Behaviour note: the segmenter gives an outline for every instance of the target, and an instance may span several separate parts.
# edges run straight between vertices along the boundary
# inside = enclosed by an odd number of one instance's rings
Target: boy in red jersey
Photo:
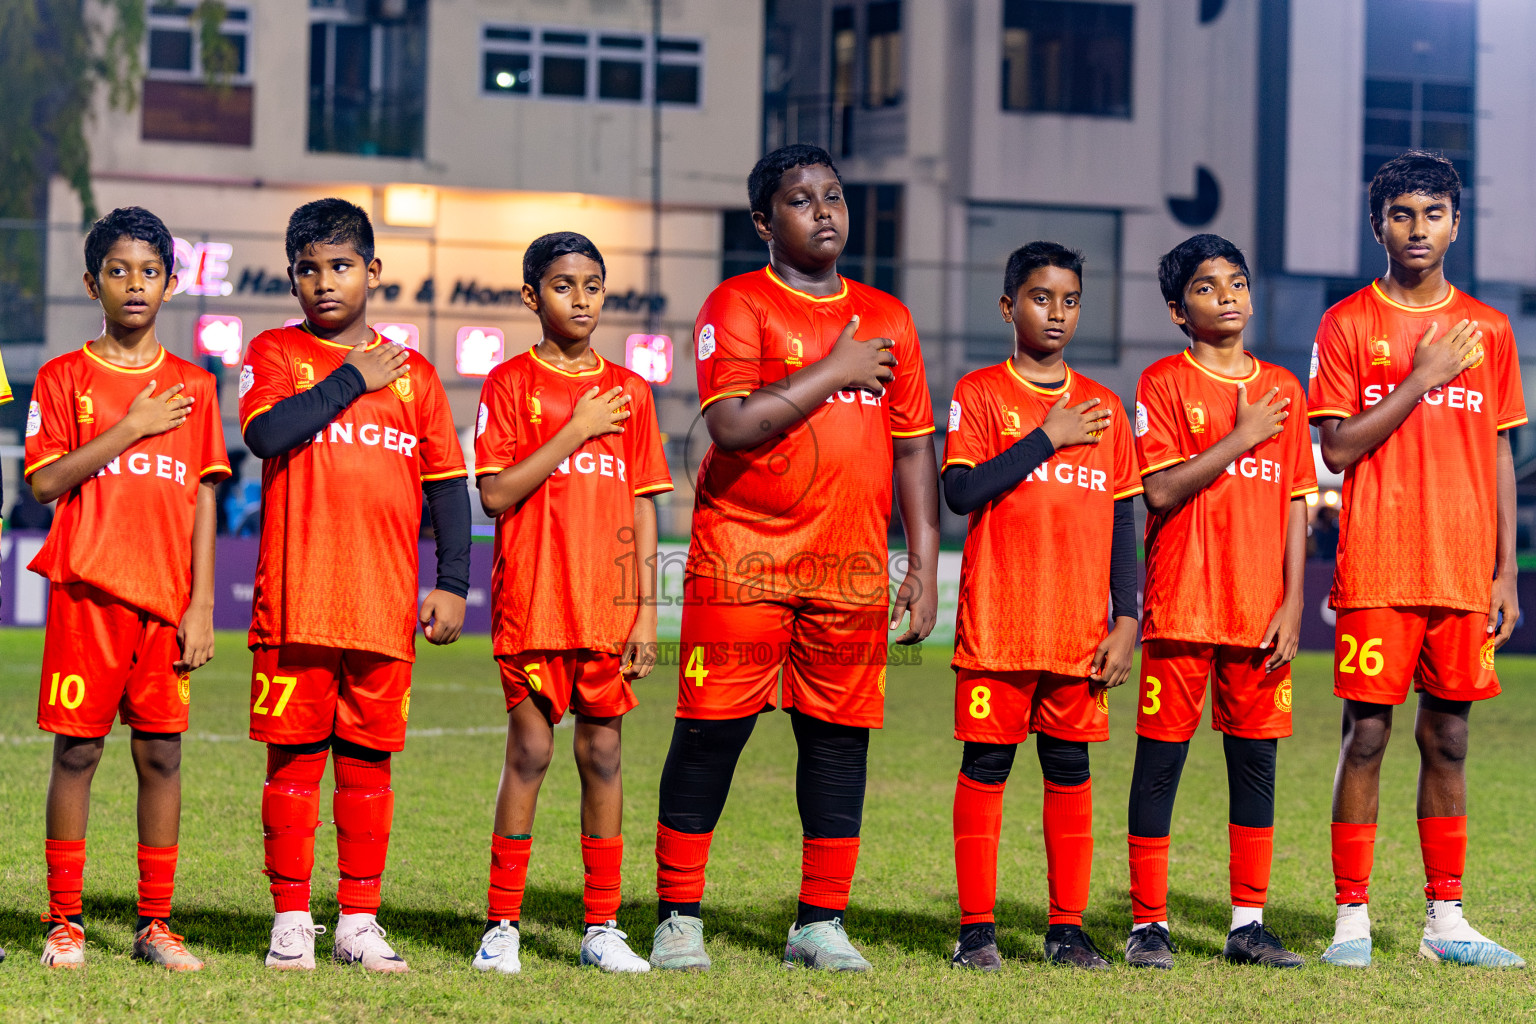
[[[1458,229],[1460,182],[1452,163],[1440,156],[1411,151],[1384,164],[1369,187],[1371,228],[1388,255],[1388,274],[1327,311],[1319,328],[1312,366],[1311,403],[1326,464],[1345,475],[1338,556],[1330,603],[1336,610],[1335,693],[1344,699],[1342,744],[1333,797],[1332,851],[1339,919],[1324,962],[1363,967],[1371,961],[1368,889],[1375,840],[1380,765],[1391,731],[1393,707],[1405,701],[1410,686],[1420,693],[1414,732],[1421,756],[1417,801],[1418,825],[1426,877],[1427,917],[1419,952],[1431,960],[1499,967],[1524,967],[1524,960],[1478,933],[1462,918],[1462,874],[1465,863],[1467,790],[1464,767],[1471,703],[1499,694],[1493,652],[1507,640],[1519,615],[1514,538],[1515,482],[1508,430],[1527,422],[1515,343],[1506,316],[1455,289],[1444,277],[1444,257]]]
[[[56,734],[47,800],[48,933],[41,962],[49,967],[79,967],[84,961],[81,896],[90,787],[115,715],[131,728],[131,751],[138,776],[139,902],[133,957],[181,971],[203,966],[167,927],[178,855],[181,737],[188,727],[189,674],[213,657],[215,486],[230,473],[212,375],[162,349],[156,334],[157,311],[175,290],[171,235],[159,218],[139,207],[117,208],[93,226],[85,242],[86,290],[104,311],[104,332],[80,349],[49,361],[38,372],[26,428],[26,476],[39,503],[58,501],[53,527],[30,567],[50,580],[38,727]],[[121,527],[138,523],[134,545],[123,546]]]
[[[953,512],[971,516],[962,563],[954,662],[956,672],[955,737],[965,742],[952,815],[962,925],[952,964],[990,972],[1001,969],[993,917],[1004,789],[1019,744],[1034,732],[1044,781],[1043,819],[1050,907],[1044,953],[1049,962],[1106,970],[1110,965],[1081,927],[1091,872],[1093,838],[1088,743],[1108,739],[1107,689],[1124,683],[1131,669],[1137,622],[1133,496],[1141,493],[1129,423],[1114,393],[1067,367],[1062,352],[1075,333],[1081,305],[1081,254],[1054,243],[1033,241],[1009,256],[999,308],[1014,330],[1013,358],[962,377],[951,403],[943,469],[944,496]],[[1025,592],[1017,580],[1048,566],[1050,586]],[[1105,607],[1112,606],[1113,629],[1106,629]]]
[[[1296,968],[1303,963],[1262,923],[1272,860],[1277,738],[1291,735],[1291,661],[1298,648],[1306,538],[1306,495],[1318,489],[1308,428],[1300,384],[1287,370],[1259,361],[1244,349],[1244,329],[1252,314],[1248,269],[1241,250],[1219,235],[1201,234],[1186,240],[1162,258],[1158,279],[1172,319],[1190,339],[1190,348],[1150,365],[1138,383],[1135,432],[1148,512],[1138,740],[1129,805],[1128,832],[1133,929],[1125,950],[1131,967],[1172,968],[1167,911],[1169,838],[1173,806],[1189,743],[1199,725],[1209,679],[1214,677],[1212,727],[1222,732],[1229,786],[1230,891],[1233,916],[1223,955],[1232,962]]]
[[[534,240],[524,256],[523,303],[540,318],[542,338],[534,347],[494,368],[483,386],[476,438],[476,473],[482,505],[498,522],[493,578],[494,645],[508,710],[508,740],[491,841],[489,917],[474,966],[484,972],[519,973],[519,926],[538,792],[553,755],[553,729],[568,709],[576,713],[574,752],[582,783],[581,824],[585,919],[580,961],[610,972],[648,972],[648,962],[631,951],[616,924],[623,850],[620,761],[622,716],[637,705],[630,681],[648,675],[656,657],[655,567],[657,527],[653,496],[672,489],[649,387],[636,373],[606,361],[590,347],[605,295],[605,263],[595,246],[582,235],[564,231]]]
[[[269,747],[262,801],[265,859],[276,911],[267,966],[313,970],[316,927],[308,909],[319,796],[328,750],[334,753],[340,912],[334,939],[334,960],[388,973],[407,970],[376,920],[393,811],[389,754],[404,747],[416,622],[432,644],[452,643],[462,627],[468,583],[469,515],[465,468],[444,389],[432,365],[416,353],[386,342],[366,323],[366,300],[381,271],[365,212],[338,198],[301,206],[290,218],[286,238],[290,281],[306,318],[303,325],[264,332],[250,343],[240,381],[240,422],[249,449],[263,460],[262,529],[249,642],[254,654],[249,735]],[[436,534],[436,586],[417,608],[417,546],[424,493]]]
[[[799,753],[796,793],[802,824],[802,882],[797,917],[786,944],[785,963],[829,970],[869,970],[870,964],[850,945],[842,923],[856,864],[866,780],[869,730],[882,724],[888,630],[910,611],[910,627],[896,642],[917,643],[931,631],[936,614],[937,486],[931,406],[916,332],[907,308],[890,296],[839,276],[835,265],[847,238],[848,214],[836,169],[825,150],[796,144],[760,159],[749,177],[749,196],[758,233],[769,247],[770,266],[723,282],[708,298],[696,321],[697,368],[703,417],[713,443],[700,467],[684,590],[678,716],[661,781],[657,852],[659,906],[651,965],[665,969],[707,970],[700,906],[709,847],[738,758],[760,713],[780,703],[791,715]],[[887,541],[893,472],[909,549],[908,570],[892,604],[888,591]]]

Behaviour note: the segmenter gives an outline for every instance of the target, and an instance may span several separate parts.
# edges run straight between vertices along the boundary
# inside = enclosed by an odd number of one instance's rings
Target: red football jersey
[[[1496,564],[1497,433],[1527,423],[1518,355],[1507,317],[1453,287],[1442,301],[1425,307],[1407,307],[1388,299],[1375,282],[1329,309],[1319,326],[1312,364],[1311,418],[1347,418],[1379,402],[1411,373],[1414,349],[1432,322],[1441,341],[1460,320],[1477,320],[1484,335],[1482,358],[1447,385],[1428,394],[1384,443],[1346,469],[1336,570],[1331,600],[1334,608],[1427,606],[1487,612]]]
[[[408,372],[387,387],[362,395],[312,440],[263,464],[261,538],[249,639],[251,645],[309,644],[368,651],[413,660],[418,594],[418,541],[423,500],[422,481],[467,475],[446,394],[433,366],[417,352],[409,353]],[[340,366],[351,347],[326,341],[297,326],[262,332],[250,344],[240,378],[240,420],[242,428],[281,401],[313,386]]]
[[[766,593],[863,604],[887,601],[887,533],[892,501],[893,437],[913,437],[933,432],[932,409],[918,338],[908,309],[894,297],[844,277],[840,292],[821,298],[793,289],[767,268],[726,280],[711,293],[695,321],[696,367],[702,409],[721,399],[750,394],[826,356],[853,315],[860,315],[860,338],[888,337],[894,341],[895,377],[882,396],[855,390],[840,391],[785,432],[752,449],[725,451],[711,445],[700,465],[687,570],[697,575],[727,580]]]
[[[531,349],[495,367],[482,387],[475,446],[476,476],[494,474],[533,454],[568,423],[579,398],[596,386],[602,393],[621,385],[630,400],[624,431],[587,440],[529,497],[497,518],[492,590],[494,654],[508,655],[528,650],[591,649],[619,654],[638,616],[638,574],[651,568],[640,564],[635,543],[634,498],[672,490],[651,392],[641,376],[599,357],[595,368],[571,373],[552,366]]]
[[[1057,452],[1013,489],[971,513],[962,561],[953,667],[994,671],[1034,670],[1084,677],[1090,670],[1094,652],[1106,634],[1110,593],[1110,567],[1115,501],[1141,493],[1128,419],[1118,398],[1104,386],[1067,368],[1063,385],[1049,390],[1019,376],[1010,361],[969,373],[958,382],[950,408],[943,466],[976,466],[998,456],[1042,424],[1051,407],[1067,392],[1073,405],[1096,397],[1113,414],[1099,444],[1072,446]]]
[[[48,538],[29,567],[57,584],[85,582],[165,621],[178,624],[190,600],[192,544],[198,486],[203,479],[221,480],[230,474],[214,379],[210,373],[162,349],[152,364],[141,368],[120,367],[94,354],[89,345],[46,362],[38,371],[26,427],[26,477],[92,440],[122,420],[140,390],[152,383],[156,395],[179,382],[195,403],[181,427],[136,442],[91,477],[59,498]]]
[[[1214,482],[1165,514],[1148,516],[1146,536],[1146,579],[1143,603],[1143,638],[1257,647],[1284,597],[1284,560],[1291,500],[1318,490],[1303,390],[1291,372],[1251,357],[1253,369],[1245,378],[1231,378],[1205,368],[1188,349],[1150,365],[1138,382],[1135,432],[1138,462],[1143,477],[1196,457],[1235,428],[1239,382],[1246,385],[1248,402],[1257,401],[1273,387],[1292,402],[1283,430],[1231,463]]]

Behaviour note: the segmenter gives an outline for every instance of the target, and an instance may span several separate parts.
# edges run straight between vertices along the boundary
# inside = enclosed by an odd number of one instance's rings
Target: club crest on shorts
[[[390,383],[390,387],[402,402],[412,402],[414,397],[410,373],[406,373]]]
[[[1274,691],[1274,702],[1277,709],[1288,714],[1292,711],[1292,682],[1288,677],[1277,684]]]
[[[190,704],[190,674],[183,672],[178,675],[177,688],[178,696],[181,702],[185,705]]]
[[[403,722],[408,721],[410,705],[410,694],[408,690],[401,699],[400,708],[401,717]]]
[[[1098,689],[1094,695],[1094,703],[1102,714],[1109,715],[1108,687],[1103,687]]]
[[[1495,656],[1496,646],[1495,639],[1490,637],[1482,645],[1479,652],[1479,661],[1482,668],[1487,671],[1493,671],[1495,666]]]

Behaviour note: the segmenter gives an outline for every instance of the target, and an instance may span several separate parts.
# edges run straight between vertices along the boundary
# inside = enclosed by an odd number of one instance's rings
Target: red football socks
[[[713,832],[697,834],[678,832],[658,822],[656,851],[658,899],[663,903],[680,904],[696,904],[701,901],[705,886],[705,869],[708,859]]]
[[[997,861],[1002,819],[1002,806],[1006,783],[980,783],[963,774],[958,775],[953,808],[953,830],[957,885],[962,925],[993,922],[997,883]]]
[[[1043,821],[1047,863],[1049,902],[1048,925],[1081,925],[1089,894],[1093,851],[1092,812],[1092,780],[1075,786],[1061,786],[1046,780],[1044,784]],[[995,881],[995,844],[993,877]]]
[[[318,825],[319,785],[324,773],[328,752],[294,754],[269,745],[267,777],[262,793],[262,819],[264,832],[265,872],[271,880],[270,888],[277,913],[309,910],[310,884],[314,861],[315,832]]]
[[[857,837],[839,838],[818,838],[802,837],[802,880],[799,898],[800,903],[828,910],[843,910],[847,907],[861,840]]]
[[[532,836],[506,837],[492,833],[491,842],[492,849],[488,898],[488,920],[519,922],[530,857]]]
[[[1168,891],[1168,863],[1169,837],[1146,837],[1128,836],[1130,860],[1130,890],[1134,924],[1168,921],[1167,897]]]
[[[1234,907],[1262,908],[1266,902],[1273,857],[1273,828],[1254,828],[1229,823],[1229,873],[1231,902]]]
[[[367,761],[338,755],[334,758],[336,783],[333,810],[337,832],[339,878],[337,896],[341,914],[376,914],[380,906],[382,873],[385,865],[393,814],[394,795],[390,786],[391,770],[390,759]]]
[[[60,840],[46,839],[45,844],[45,855],[50,918],[80,916],[82,912],[83,871],[86,857],[86,840]]]
[[[584,876],[583,899],[586,925],[602,924],[615,919],[620,902],[621,868],[623,853],[623,835],[601,838],[582,835],[581,842]]]
[[[1467,842],[1466,816],[1428,817],[1417,819],[1426,878],[1425,893],[1427,899],[1441,901],[1460,901],[1462,897],[1462,877],[1465,866]]]
[[[1372,869],[1377,825],[1373,823],[1365,824],[1333,822],[1331,826],[1332,861],[1336,888],[1336,904],[1368,904],[1368,886]]]
[[[140,843],[137,848],[137,856],[139,872],[138,893],[138,913],[141,917],[167,919],[170,914],[174,888],[179,846],[151,847]]]

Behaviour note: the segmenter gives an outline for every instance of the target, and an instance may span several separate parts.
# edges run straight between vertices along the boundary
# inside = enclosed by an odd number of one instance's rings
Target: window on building
[[[838,265],[839,272],[846,276],[892,294],[899,295],[901,286],[898,263],[900,251],[903,208],[903,190],[900,184],[861,184],[844,182],[844,196],[849,215],[849,236]]]
[[[760,269],[768,263],[768,256],[765,244],[758,235],[749,209],[725,210],[722,216],[722,251],[721,280]]]
[[[903,79],[901,20],[901,5],[899,0],[881,0],[869,4],[867,9],[866,68],[865,106],[872,108],[898,106],[902,101]]]
[[[487,25],[482,30],[481,90],[483,94],[640,104],[649,103],[653,94],[660,104],[683,106],[700,105],[704,46],[700,40],[664,36],[653,42],[649,35],[521,26]]]
[[[1471,187],[1474,150],[1475,98],[1473,84],[1408,78],[1371,77],[1365,83],[1364,137],[1362,180],[1369,181],[1384,162],[1411,148],[1420,148],[1442,153],[1455,165],[1465,187]]]
[[[205,47],[200,23],[194,17],[196,5],[149,1],[146,20],[145,75],[141,106],[141,138],[152,141],[195,142],[251,146],[253,105],[250,67],[251,17],[249,8],[228,6],[218,32],[219,44],[216,49]]]
[[[1002,50],[1003,108],[1009,110],[1124,117],[1132,115],[1132,74],[1134,7],[1129,4],[1075,2],[1071,0],[1005,0]]]
[[[426,0],[310,0],[309,151],[415,158],[424,156],[426,53]]]

